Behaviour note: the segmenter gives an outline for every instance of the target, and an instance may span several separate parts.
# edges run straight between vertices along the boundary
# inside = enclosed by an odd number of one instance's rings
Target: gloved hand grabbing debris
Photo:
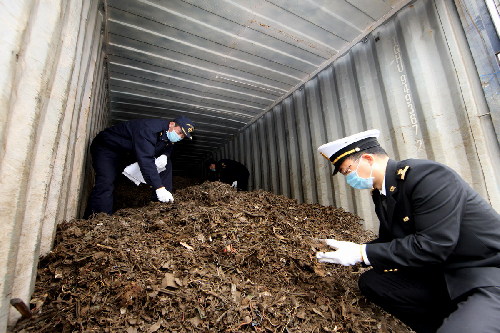
[[[317,252],[316,257],[320,263],[321,262],[340,264],[344,266],[351,266],[363,261],[362,252],[362,245],[351,242],[344,241],[340,241],[333,239],[325,239],[321,240],[331,247],[338,250],[331,252]]]
[[[163,187],[156,189],[156,193],[159,201],[164,202],[174,202],[174,199],[172,194]]]
[[[231,186],[231,187],[236,188],[237,188],[237,181],[234,181]]]

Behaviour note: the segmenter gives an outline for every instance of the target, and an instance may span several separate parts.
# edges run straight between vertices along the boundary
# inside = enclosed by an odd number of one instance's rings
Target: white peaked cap
[[[318,148],[318,152],[336,166],[333,174],[336,174],[341,163],[349,156],[360,151],[380,145],[377,140],[381,132],[377,129],[372,129],[366,131],[354,134],[322,145]]]

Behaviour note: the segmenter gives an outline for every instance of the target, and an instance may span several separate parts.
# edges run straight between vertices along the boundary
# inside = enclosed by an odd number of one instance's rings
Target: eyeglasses
[[[340,173],[345,176],[352,172],[354,170],[351,170],[351,166],[355,163],[359,161],[359,159],[356,160],[351,163],[353,164],[350,164],[347,168],[343,170],[339,170]]]
[[[342,170],[340,170],[340,173],[345,176],[349,174],[349,173],[353,171],[350,169],[352,165],[353,164],[349,165],[346,169]]]

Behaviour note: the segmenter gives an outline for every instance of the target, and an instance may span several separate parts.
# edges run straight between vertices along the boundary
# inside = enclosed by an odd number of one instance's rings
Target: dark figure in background
[[[247,191],[248,189],[248,182],[250,173],[246,167],[242,164],[236,161],[229,159],[222,159],[217,162],[212,160],[208,162],[209,168],[207,178],[210,181],[217,181],[217,180],[230,185],[240,190]]]
[[[332,239],[324,240],[326,244],[337,250],[332,252],[320,252],[316,254],[319,261],[347,266],[361,263],[374,267],[360,275],[359,284],[361,292],[370,300],[396,316],[417,332],[464,333],[471,332],[500,332],[500,215],[452,169],[434,161],[414,159],[399,161],[390,159],[378,142],[379,130],[370,130],[328,143],[318,148],[319,152],[335,165],[334,175],[338,172],[345,176],[348,184],[354,188],[371,190],[376,213],[380,221],[379,238],[366,244],[360,244]]]
[[[136,119],[121,123],[104,130],[95,137],[91,145],[92,164],[95,172],[95,185],[91,192],[84,218],[88,218],[91,214],[103,212],[109,214],[113,214],[113,199],[114,185],[116,178],[123,170],[123,160],[131,157],[138,162],[144,181],[153,188],[159,201],[166,202],[173,201],[172,191],[172,164],[170,158],[174,143],[186,138],[192,139],[194,124],[188,117],[179,117],[172,121],[161,119]],[[155,164],[155,158],[161,155],[167,155],[167,163],[163,172],[159,173]]]
[[[209,160],[207,163],[208,171],[207,176],[207,180],[210,181],[219,181],[219,176],[217,170],[217,162],[214,160]]]

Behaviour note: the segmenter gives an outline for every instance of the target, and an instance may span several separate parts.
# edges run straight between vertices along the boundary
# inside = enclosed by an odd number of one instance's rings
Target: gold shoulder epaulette
[[[408,166],[404,166],[406,167],[397,170],[397,175],[400,176],[400,179],[403,180],[405,179],[406,172],[408,171],[410,167]]]

